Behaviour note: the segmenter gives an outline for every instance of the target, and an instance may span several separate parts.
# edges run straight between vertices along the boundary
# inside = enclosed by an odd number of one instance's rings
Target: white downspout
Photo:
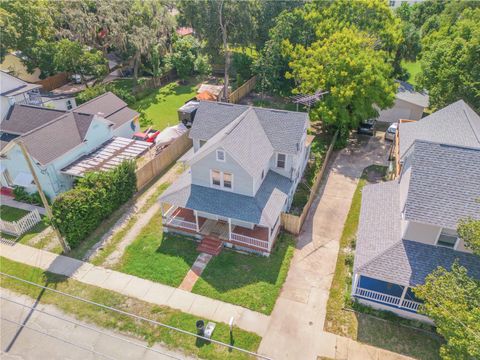
[[[404,286],[404,287],[399,303],[398,307],[402,307],[402,306],[404,299],[409,287],[408,286]]]

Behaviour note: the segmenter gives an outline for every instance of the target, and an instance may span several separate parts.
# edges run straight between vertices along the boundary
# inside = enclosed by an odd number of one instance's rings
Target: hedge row
[[[87,173],[84,177],[79,180],[74,188],[58,196],[55,200],[52,207],[53,216],[52,220],[71,248],[75,248],[94,230],[98,227],[101,222],[132,197],[136,190],[135,161],[126,161],[111,171]]]

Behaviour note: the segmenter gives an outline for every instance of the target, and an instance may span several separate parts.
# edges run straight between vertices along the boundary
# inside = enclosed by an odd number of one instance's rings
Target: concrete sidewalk
[[[219,301],[176,288],[157,283],[130,275],[96,266],[85,262],[17,243],[12,246],[0,243],[0,254],[8,259],[70,277],[83,283],[107,289],[154,304],[166,306],[207,319],[228,324],[231,317],[235,318],[235,325],[242,329],[255,333],[263,337],[268,326],[269,317],[242,307]]]

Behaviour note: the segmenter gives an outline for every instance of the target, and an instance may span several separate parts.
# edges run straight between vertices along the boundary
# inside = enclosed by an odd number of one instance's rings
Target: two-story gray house
[[[354,267],[354,280],[352,286],[352,296],[360,302],[370,306],[394,312],[400,316],[428,321],[426,317],[417,313],[421,302],[415,296],[411,288],[424,283],[426,276],[440,266],[450,269],[455,261],[466,268],[471,276],[480,280],[480,259],[468,249],[456,231],[459,220],[469,218],[480,219],[480,117],[462,101],[458,101],[417,122],[400,123],[398,151],[400,169],[398,178],[392,181],[367,186],[363,189],[359,227],[357,237]]]
[[[193,141],[193,151],[185,161],[190,167],[181,177],[164,192],[160,198],[162,205],[164,230],[191,233],[202,239],[199,250],[218,254],[222,246],[233,247],[266,255],[270,253],[281,223],[281,213],[289,209],[293,195],[305,169],[309,155],[311,142],[307,134],[309,123],[308,113],[284,111],[223,103],[206,101],[200,103],[189,135]]]

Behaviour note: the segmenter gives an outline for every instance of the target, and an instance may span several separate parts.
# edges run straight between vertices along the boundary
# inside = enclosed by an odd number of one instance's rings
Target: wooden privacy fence
[[[16,236],[20,236],[29,230],[42,220],[37,208],[20,219],[16,221],[8,222],[10,221],[0,220],[0,231],[9,234]]]
[[[175,79],[176,79],[177,75],[175,70],[172,70],[160,77],[153,77],[147,80],[136,86],[135,87],[133,91],[136,94],[140,93],[148,89],[153,89],[158,88]]]
[[[50,91],[66,84],[69,82],[69,78],[68,73],[64,72],[62,72],[44,79],[36,82],[36,84],[42,85],[43,90],[48,91]]]
[[[237,103],[247,95],[255,88],[257,76],[254,76],[248,80],[241,86],[229,95],[228,102],[231,103]]]
[[[188,132],[183,134],[164,149],[155,157],[144,164],[136,170],[137,182],[137,189],[140,190],[150,182],[154,178],[165,170],[192,146],[192,141],[188,136]]]
[[[282,213],[281,218],[281,222],[284,229],[289,232],[298,236],[304,223],[307,215],[314,200],[317,195],[317,192],[320,185],[327,165],[331,155],[332,151],[338,135],[338,130],[333,137],[328,149],[323,163],[321,168],[317,174],[313,185],[312,186],[309,198],[300,215],[295,215],[287,213]]]

